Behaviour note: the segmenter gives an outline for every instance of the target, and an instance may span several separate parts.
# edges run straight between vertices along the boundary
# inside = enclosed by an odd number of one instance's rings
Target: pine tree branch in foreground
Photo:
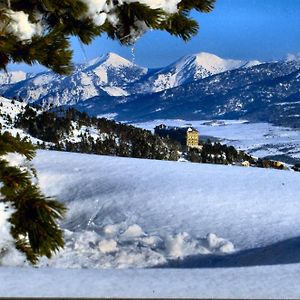
[[[11,165],[7,155],[21,155],[25,157],[25,161],[29,161],[34,157],[35,149],[32,144],[15,139],[8,133],[0,134],[0,201],[10,203],[15,210],[9,220],[11,224],[11,235],[15,240],[17,249],[23,252],[31,263],[36,264],[40,256],[46,256],[49,258],[57,251],[64,246],[63,234],[57,222],[62,219],[66,210],[64,205],[53,199],[45,197],[33,181],[34,177],[34,169]]]
[[[192,9],[206,14],[214,9],[215,0],[164,0],[160,1],[144,0],[121,0],[94,1],[84,0],[31,0],[27,1],[11,0],[9,7],[6,1],[0,1],[0,68],[5,70],[8,63],[23,62],[30,65],[38,63],[61,74],[69,74],[72,70],[72,52],[69,40],[72,36],[78,37],[82,43],[89,44],[97,37],[105,33],[111,38],[117,40],[122,44],[129,45],[133,43],[148,30],[162,30],[179,37],[187,41],[199,31],[199,24],[189,16]]]

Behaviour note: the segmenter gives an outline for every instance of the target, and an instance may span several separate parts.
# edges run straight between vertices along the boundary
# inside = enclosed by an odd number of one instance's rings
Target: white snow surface
[[[300,231],[298,187],[300,183],[300,175],[295,172],[262,169],[160,161],[77,154],[49,151],[39,151],[34,163],[37,168],[41,187],[47,195],[55,196],[68,205],[69,210],[66,219],[62,225],[65,230],[66,248],[51,260],[42,259],[39,266],[48,266],[74,268],[113,268],[146,267],[164,264],[170,259],[182,259],[191,255],[224,254],[242,250],[266,246],[298,236]]]
[[[262,247],[277,249],[277,242],[287,243],[291,239],[300,237],[300,199],[298,195],[300,176],[295,172],[265,169],[136,159],[39,150],[34,161],[42,191],[49,196],[55,196],[68,206],[67,218],[61,225],[65,232],[66,247],[50,260],[42,259],[38,269],[0,267],[0,296],[13,297],[144,297],[261,298],[299,298],[300,263],[295,263],[267,266],[262,263],[258,266],[229,268],[175,269],[139,269],[145,267],[164,265],[170,260],[183,261],[191,257],[201,258],[213,255],[223,258]],[[292,248],[286,247],[273,257],[279,259],[287,255],[292,259],[297,257],[297,242]],[[126,270],[114,270],[110,268],[126,268]],[[12,261],[9,266],[17,265]],[[273,253],[267,252],[268,257]]]
[[[195,298],[252,299],[299,299],[300,293],[300,264],[293,265],[243,268],[211,269],[173,269],[121,270],[79,270],[16,268],[0,268],[0,295],[4,297],[77,297],[91,298],[95,297],[108,298]]]

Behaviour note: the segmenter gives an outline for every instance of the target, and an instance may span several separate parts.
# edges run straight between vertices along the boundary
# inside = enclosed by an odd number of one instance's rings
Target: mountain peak
[[[192,54],[191,56],[195,57],[196,59],[200,61],[204,60],[213,61],[219,61],[223,59],[218,56],[214,54],[206,52],[199,52],[201,53]]]
[[[117,54],[112,52],[108,52],[105,57],[106,58],[106,62],[112,66],[116,67],[121,65],[124,66],[132,66],[133,64],[133,63]]]
[[[96,58],[91,60],[86,64],[86,68],[95,67],[102,65],[114,67],[127,66],[133,66],[134,64],[128,60],[122,57],[117,54],[112,52],[108,52],[107,54],[97,57]]]
[[[233,69],[241,67],[245,62],[241,61],[242,60],[225,59],[213,54],[205,52],[203,52],[196,54],[192,55],[196,65],[204,68],[208,71],[213,74]]]

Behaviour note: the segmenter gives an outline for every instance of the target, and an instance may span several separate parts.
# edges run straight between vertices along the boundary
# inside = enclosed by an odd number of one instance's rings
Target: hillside
[[[161,138],[153,134],[149,131],[105,119],[90,118],[87,114],[79,112],[73,109],[57,109],[53,111],[43,111],[15,100],[12,101],[4,98],[0,98],[0,131],[8,131],[14,136],[18,135],[21,138],[27,138],[39,147],[44,148],[75,152],[102,154],[132,157],[155,159],[177,160],[179,157],[179,144],[167,138]]]

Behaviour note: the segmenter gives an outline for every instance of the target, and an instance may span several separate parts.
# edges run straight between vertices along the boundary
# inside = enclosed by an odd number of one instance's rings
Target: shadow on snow
[[[208,268],[231,267],[238,267],[257,266],[268,265],[287,264],[300,263],[300,237],[296,237],[287,240],[281,241],[271,245],[263,247],[245,250],[226,255],[195,255],[186,257],[181,259],[169,260],[166,264],[158,266],[160,268]]]

